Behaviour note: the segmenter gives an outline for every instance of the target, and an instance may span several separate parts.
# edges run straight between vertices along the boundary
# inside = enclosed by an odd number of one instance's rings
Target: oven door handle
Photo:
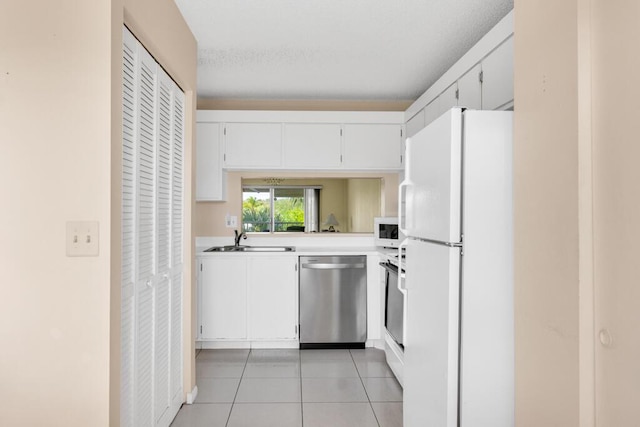
[[[407,289],[405,285],[405,269],[403,264],[402,266],[402,261],[403,249],[406,254],[406,248],[409,240],[405,239],[399,244],[398,249],[400,273],[398,275],[397,288],[403,295],[407,296]]]
[[[398,274],[398,267],[388,262],[379,262],[379,265],[387,270],[396,274]]]

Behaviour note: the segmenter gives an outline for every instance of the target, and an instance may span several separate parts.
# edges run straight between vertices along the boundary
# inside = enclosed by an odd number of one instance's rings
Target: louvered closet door
[[[136,195],[136,179],[137,169],[136,165],[137,117],[137,77],[138,73],[137,56],[137,42],[128,30],[123,29],[123,114],[122,177],[122,265],[121,292],[121,368],[120,423],[122,427],[134,426],[134,346],[135,324],[134,296],[136,271],[135,267]]]
[[[155,330],[154,325],[154,290],[157,285],[156,270],[156,158],[157,118],[156,93],[157,81],[156,64],[152,57],[144,50],[140,48],[139,114],[139,128],[137,146],[138,150],[137,215],[137,248],[136,255],[138,271],[136,287],[136,329],[135,346],[136,350],[135,377],[135,426],[154,426],[153,408],[154,363]]]
[[[154,387],[155,415],[156,424],[164,417],[169,407],[169,381],[170,309],[170,275],[171,235],[171,201],[172,129],[172,80],[160,69],[158,75],[159,88],[158,95],[158,108],[157,175],[157,250],[158,273],[159,278],[155,287],[155,340],[154,364],[156,372]]]
[[[182,371],[183,347],[182,343],[183,247],[183,210],[184,94],[132,35],[125,28],[123,55],[123,102],[122,251],[122,345],[121,426],[141,427],[146,426],[168,427],[183,402]]]
[[[172,142],[172,159],[171,168],[172,172],[171,199],[171,302],[170,361],[170,393],[172,408],[172,412],[177,413],[183,400],[183,326],[182,322],[183,292],[183,232],[184,222],[183,218],[184,198],[184,109],[185,101],[183,92],[174,83]]]

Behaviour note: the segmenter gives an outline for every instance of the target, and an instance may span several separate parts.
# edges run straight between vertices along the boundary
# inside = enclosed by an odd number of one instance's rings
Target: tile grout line
[[[301,427],[304,427],[304,407],[303,394],[302,373],[302,359],[300,349],[298,349],[299,372],[300,382],[300,394],[301,416]]]
[[[366,395],[369,404],[377,424],[380,427],[380,422],[374,409],[366,387],[363,380],[352,352],[349,349],[349,353],[354,364],[360,380]]]
[[[240,386],[242,384],[242,380],[248,363],[248,360],[251,354],[252,349],[249,349],[249,353],[247,355],[245,362],[236,391],[231,406],[225,425],[225,427],[227,427],[230,420],[230,417],[232,412],[235,405],[235,401],[236,401]]]

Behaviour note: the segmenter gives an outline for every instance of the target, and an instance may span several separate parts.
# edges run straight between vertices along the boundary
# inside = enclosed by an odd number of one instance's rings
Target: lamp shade
[[[331,212],[324,223],[324,225],[334,226],[338,226],[339,224],[334,214],[332,213]]]

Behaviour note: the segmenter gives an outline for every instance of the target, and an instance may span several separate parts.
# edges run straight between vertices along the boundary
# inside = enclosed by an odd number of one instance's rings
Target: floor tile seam
[[[369,393],[364,383],[364,382],[357,365],[353,356],[353,354],[350,350],[350,354],[358,372],[359,378],[365,393],[368,402],[377,424],[380,427],[380,422],[374,409],[370,398]]]
[[[230,421],[230,419],[238,394],[242,381],[251,352],[251,349],[250,349],[245,360],[244,365],[234,396],[225,425],[225,427],[227,427]]]
[[[357,379],[361,377],[357,376],[346,376],[340,375],[342,376],[303,376],[300,378],[307,379]]]
[[[298,367],[299,380],[300,388],[300,400],[301,422],[301,427],[304,427],[304,418],[305,420],[304,413],[303,390],[302,377],[302,366],[303,362],[302,359],[302,355],[300,354],[300,350],[298,350],[298,356],[299,360]]]
[[[244,376],[243,379],[297,379],[301,377],[295,376]]]
[[[371,402],[367,400],[348,400],[332,401],[334,400],[328,401],[318,401],[314,400],[308,401],[303,400],[301,404],[327,404],[331,403],[348,404],[365,404],[369,403],[370,404]]]

